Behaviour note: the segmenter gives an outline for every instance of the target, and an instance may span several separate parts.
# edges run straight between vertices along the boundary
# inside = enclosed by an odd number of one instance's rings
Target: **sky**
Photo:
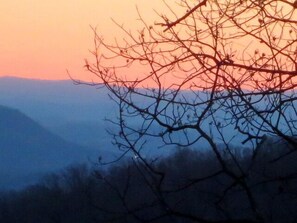
[[[93,34],[90,26],[97,27],[98,32],[106,39],[114,38],[118,31],[112,21],[111,18],[133,29],[137,27],[138,22],[137,18],[136,5],[147,20],[153,22],[156,17],[154,10],[161,10],[164,5],[161,0],[58,0],[0,0],[0,76],[13,76],[29,78],[48,79],[69,79],[67,72],[68,69],[73,77],[80,77],[88,75],[83,67],[85,58],[90,58],[89,50],[93,50]]]

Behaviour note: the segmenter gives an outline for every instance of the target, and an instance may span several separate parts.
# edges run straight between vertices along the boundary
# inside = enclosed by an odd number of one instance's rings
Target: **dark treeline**
[[[256,152],[242,149],[222,150],[226,163],[236,171],[239,164],[246,174],[243,178],[246,182],[251,194],[247,194],[239,182],[231,181],[226,174],[220,171],[221,168],[213,153],[187,149],[180,149],[172,156],[159,160],[152,160],[149,164],[155,171],[165,173],[163,180],[156,179],[159,173],[155,174],[135,157],[130,160],[121,163],[115,163],[110,169],[92,168],[83,165],[70,167],[59,173],[46,176],[41,182],[20,191],[1,193],[0,198],[0,223],[59,223],[120,222],[243,222],[297,222],[297,168],[296,155],[293,151],[291,154],[285,145],[273,145],[267,143],[260,146]],[[254,205],[263,219],[255,219],[252,214]],[[256,204],[251,204],[250,196],[252,196]]]

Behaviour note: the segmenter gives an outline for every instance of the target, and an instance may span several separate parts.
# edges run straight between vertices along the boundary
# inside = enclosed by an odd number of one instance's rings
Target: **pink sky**
[[[81,77],[86,74],[83,68],[85,58],[90,58],[89,50],[93,48],[93,35],[89,25],[98,26],[98,31],[106,38],[114,38],[118,31],[110,20],[113,18],[131,28],[132,30],[137,27],[137,15],[135,7],[137,5],[145,18],[149,21],[154,21],[156,17],[153,9],[162,10],[163,4],[161,0],[59,0],[11,0],[7,1],[1,1],[0,14],[0,25],[1,29],[0,46],[0,76],[13,76],[44,79],[69,79],[66,70],[67,68],[74,77]]]

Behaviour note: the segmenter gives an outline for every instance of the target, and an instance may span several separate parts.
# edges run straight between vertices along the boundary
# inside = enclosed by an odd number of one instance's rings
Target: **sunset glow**
[[[68,0],[59,1],[45,0],[41,1],[33,0],[12,0],[10,1],[1,1],[0,16],[1,35],[0,42],[0,76],[14,76],[30,78],[49,79],[69,79],[66,69],[70,71],[71,75],[80,77],[88,75],[83,68],[84,64],[84,59],[90,57],[89,50],[93,50],[93,34],[90,26],[94,26],[103,35],[105,39],[117,37],[118,30],[110,19],[113,18],[133,30],[138,25],[136,5],[148,21],[153,21],[156,16],[153,9],[160,10],[164,6],[162,2],[158,0],[147,1],[137,0],[122,1],[116,0],[76,0],[72,1]]]

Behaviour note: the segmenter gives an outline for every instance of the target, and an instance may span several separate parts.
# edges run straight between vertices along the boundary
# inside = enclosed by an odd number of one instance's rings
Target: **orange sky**
[[[153,21],[156,17],[152,9],[160,10],[164,6],[161,0],[58,0],[0,0],[0,76],[14,76],[45,79],[69,79],[66,70],[67,68],[74,77],[80,77],[85,76],[83,67],[84,63],[84,58],[91,58],[88,50],[93,48],[93,35],[89,25],[98,26],[98,31],[106,38],[113,38],[116,34],[115,26],[111,21],[111,17],[118,21],[122,22],[133,30],[137,23],[136,19],[137,15],[135,8],[136,4],[143,15],[149,21]]]

